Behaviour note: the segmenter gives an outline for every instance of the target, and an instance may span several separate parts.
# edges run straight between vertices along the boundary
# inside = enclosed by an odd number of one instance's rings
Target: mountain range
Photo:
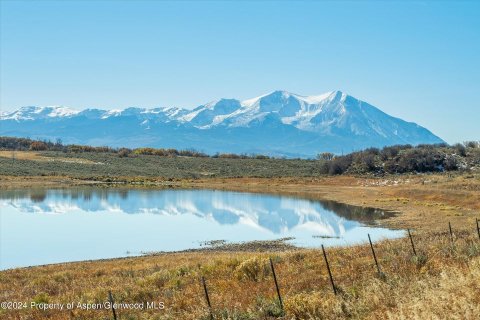
[[[65,143],[85,144],[97,146],[104,145],[115,147],[149,147],[187,149],[193,149],[211,154],[218,152],[231,153],[261,154],[291,157],[312,157],[321,152],[345,153],[369,147],[380,147],[397,144],[439,143],[444,141],[425,128],[414,123],[390,116],[372,105],[340,91],[335,91],[313,96],[303,96],[283,91],[275,91],[258,97],[242,101],[234,99],[221,99],[190,109],[173,107],[155,108],[129,108],[122,110],[85,109],[81,111],[63,107],[24,107],[12,112],[4,112],[0,114],[0,135],[52,140],[60,139]]]

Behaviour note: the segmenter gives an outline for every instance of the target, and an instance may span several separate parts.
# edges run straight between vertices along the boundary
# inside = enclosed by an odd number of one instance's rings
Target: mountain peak
[[[347,94],[340,90],[335,90],[333,91],[327,92],[331,94],[329,95],[344,95],[345,93],[345,95]]]
[[[270,95],[276,96],[280,96],[287,97],[293,95],[295,95],[285,90],[276,90],[267,95],[272,96]]]
[[[305,96],[297,94],[284,90],[276,90],[269,93],[261,95],[257,97],[245,100],[242,103],[243,106],[251,107],[256,103],[261,100],[267,100],[271,101],[278,100],[285,100],[293,97],[295,99],[307,104],[317,104],[323,101],[328,99],[332,100],[337,100],[346,99],[349,95],[339,90],[330,91],[319,95],[315,95]]]

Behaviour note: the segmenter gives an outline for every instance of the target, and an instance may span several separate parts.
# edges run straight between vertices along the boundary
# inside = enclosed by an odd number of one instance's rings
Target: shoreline
[[[0,269],[0,273],[18,270],[24,270],[48,267],[57,267],[61,266],[87,263],[92,264],[106,262],[124,261],[130,259],[134,259],[142,257],[154,257],[169,256],[179,254],[199,254],[210,253],[214,254],[231,253],[264,253],[310,250],[316,250],[321,247],[301,247],[286,242],[296,238],[278,238],[280,239],[266,240],[258,240],[239,242],[228,242],[224,240],[215,240],[211,242],[221,241],[221,244],[204,244],[203,246],[196,248],[188,248],[183,250],[169,251],[138,252],[140,254],[135,254],[110,258],[103,258],[49,263],[37,265]]]

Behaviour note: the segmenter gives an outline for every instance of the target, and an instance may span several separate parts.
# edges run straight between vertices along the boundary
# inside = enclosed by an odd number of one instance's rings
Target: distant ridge
[[[144,108],[129,108],[122,110],[85,109],[81,111],[63,107],[23,107],[15,111],[0,114],[0,135],[37,138],[50,140],[61,139],[66,143],[75,143],[99,145],[137,147],[144,146],[184,149],[190,148],[209,153],[221,152],[252,153],[292,157],[312,157],[318,153],[327,151],[337,153],[348,152],[369,147],[379,147],[396,144],[440,143],[444,141],[423,127],[391,116],[371,105],[340,91],[334,91],[312,96],[303,96],[285,91],[276,91],[243,101],[233,99],[220,99],[197,107],[192,110],[174,107],[148,109]]]

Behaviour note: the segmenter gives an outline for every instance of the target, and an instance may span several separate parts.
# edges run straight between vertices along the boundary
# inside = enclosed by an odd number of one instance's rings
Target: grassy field
[[[179,151],[170,155],[171,150],[144,148],[137,149],[99,150],[89,146],[61,146],[64,151],[29,151],[25,146],[23,151],[8,149],[0,149],[0,174],[20,176],[37,175],[51,175],[66,176],[85,179],[117,179],[123,177],[151,177],[168,179],[205,178],[259,177],[269,178],[274,177],[315,177],[325,175],[362,175],[379,176],[397,174],[428,173],[448,172],[452,173],[480,171],[480,143],[472,142],[464,145],[449,146],[429,145],[415,147],[407,146],[398,146],[386,147],[380,150],[373,148],[348,154],[343,156],[335,156],[330,153],[321,153],[318,160],[300,159],[279,159],[260,157],[249,157],[238,155],[197,156],[193,153],[184,151],[187,156]],[[45,144],[41,142],[31,142],[30,149],[36,144]]]
[[[17,301],[53,303],[83,303],[100,304],[108,300],[108,290],[112,291],[115,301],[119,303],[131,303],[164,302],[164,310],[116,310],[120,319],[208,319],[209,314],[200,280],[201,276],[205,276],[215,319],[459,319],[477,319],[480,312],[480,240],[474,230],[456,231],[452,242],[448,233],[413,233],[417,254],[413,254],[408,238],[374,244],[383,276],[378,274],[368,245],[345,248],[326,249],[338,293],[334,296],[321,250],[288,250],[281,252],[201,252],[179,253],[104,261],[63,264],[4,271],[0,273],[0,287],[3,301]],[[49,310],[45,311],[29,307],[21,310],[1,310],[1,319],[112,319],[109,309],[92,310],[75,309],[68,311]],[[277,298],[274,283],[268,262],[269,256],[273,260],[285,308],[281,310]]]
[[[108,177],[112,179],[120,177],[157,177],[169,179],[174,178],[178,179],[191,178],[220,177],[246,177],[319,176],[318,161],[310,160],[264,159],[195,158],[191,157],[163,157],[144,155],[123,158],[111,153],[67,153],[47,151],[43,152],[23,151],[16,151],[14,157],[12,151],[2,151],[0,155],[0,175],[28,176],[53,175],[89,179]]]

